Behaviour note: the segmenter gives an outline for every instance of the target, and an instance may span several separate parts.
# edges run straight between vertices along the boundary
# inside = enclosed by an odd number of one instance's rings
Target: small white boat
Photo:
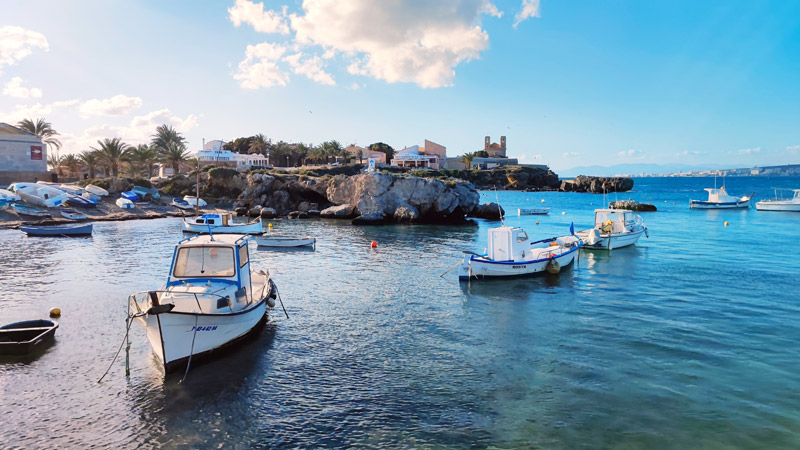
[[[100,187],[92,184],[88,184],[87,186],[86,184],[85,190],[90,193],[100,196],[106,196],[110,194],[107,190]]]
[[[166,373],[204,357],[213,355],[244,339],[259,328],[268,318],[267,307],[273,307],[278,294],[276,286],[267,273],[251,269],[248,253],[248,237],[237,235],[193,236],[176,244],[166,284],[157,290],[135,293],[129,297],[129,319],[135,320],[144,327],[153,351],[162,362]]]
[[[649,233],[640,216],[630,211],[618,209],[596,209],[595,214],[595,224],[593,228],[574,233],[582,240],[585,249],[599,249],[610,250],[635,244],[643,233],[649,238]]]
[[[518,214],[519,216],[524,215],[545,215],[549,213],[550,208],[546,208],[518,208]]]
[[[280,236],[261,236],[254,239],[258,246],[267,247],[278,247],[282,248],[301,247],[307,247],[305,246],[315,248],[316,238],[312,237],[302,237]]]
[[[184,200],[179,198],[173,198],[172,203],[172,205],[180,209],[189,210],[194,209],[194,207]]]
[[[19,203],[12,203],[11,206],[12,209],[16,214],[21,215],[33,217],[47,218],[51,217],[50,213],[46,210],[29,206]]]
[[[775,199],[762,200],[756,203],[756,209],[760,211],[787,211],[800,212],[800,189],[775,189],[776,194]],[[792,197],[780,197],[780,192],[788,192],[793,192]]]
[[[14,183],[9,186],[9,190],[17,194],[24,201],[36,205],[50,208],[61,205],[67,201],[68,197],[66,193],[50,185],[31,183]]]
[[[183,225],[183,231],[190,233],[208,234],[210,232],[214,234],[221,233],[232,234],[263,234],[263,228],[260,217],[253,221],[244,223],[234,223],[232,213],[211,213],[196,217],[184,218]]]
[[[131,209],[135,207],[134,202],[128,199],[122,198],[118,198],[116,201],[116,205],[121,208],[124,209]]]
[[[459,274],[459,279],[464,280],[475,278],[521,276],[539,273],[546,271],[556,273],[573,262],[575,256],[582,245],[580,240],[573,235],[554,237],[534,242],[530,241],[525,231],[518,227],[503,226],[488,229],[488,254],[480,255],[465,251]]]
[[[84,189],[79,186],[75,185],[62,184],[58,186],[58,190],[59,189],[65,192],[77,195],[81,195],[84,193]]]
[[[10,191],[6,189],[0,189],[0,200],[5,200],[9,202],[20,201],[21,201],[21,197],[15,193]]]
[[[196,197],[194,196],[187,195],[183,197],[183,200],[190,204],[193,207],[197,205],[197,206],[202,207],[207,206],[207,202],[201,198]]]
[[[20,226],[20,230],[30,236],[61,237],[92,235],[93,224],[89,223],[87,224],[76,224],[52,226],[47,226],[25,225]]]
[[[690,201],[690,208],[697,209],[726,209],[749,208],[753,194],[741,197],[734,197],[728,194],[724,186],[717,188],[707,188],[703,190],[710,192],[707,201],[693,200]]]
[[[74,209],[64,209],[61,211],[61,215],[66,218],[72,220],[83,220],[87,219],[86,214]]]

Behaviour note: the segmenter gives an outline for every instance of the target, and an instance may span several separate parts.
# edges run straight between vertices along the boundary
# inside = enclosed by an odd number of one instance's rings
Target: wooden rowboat
[[[48,320],[31,320],[29,321],[18,322],[0,327],[0,355],[25,355],[39,348],[41,348],[49,342],[53,340],[55,332],[59,325],[56,322]]]

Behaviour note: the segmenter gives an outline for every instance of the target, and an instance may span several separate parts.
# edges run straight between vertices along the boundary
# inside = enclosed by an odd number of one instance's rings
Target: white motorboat
[[[73,209],[64,209],[61,211],[61,215],[66,218],[72,220],[83,220],[87,219],[87,215],[80,211]]]
[[[248,252],[248,236],[234,235],[193,236],[176,244],[166,284],[158,290],[136,293],[129,296],[129,320],[135,320],[143,326],[153,351],[162,362],[166,372],[216,354],[242,340],[255,331],[268,319],[267,308],[274,306],[278,293],[277,288],[267,272],[251,270]]]
[[[172,205],[180,209],[186,210],[190,210],[195,208],[194,207],[184,200],[180,198],[173,198],[172,203]]]
[[[519,216],[524,215],[547,215],[549,212],[550,208],[518,208],[518,214]]]
[[[635,244],[643,233],[649,238],[649,233],[640,216],[630,211],[618,209],[596,209],[595,214],[595,224],[593,228],[574,233],[582,240],[585,249],[599,249],[610,250]]]
[[[124,198],[118,198],[115,203],[119,207],[123,209],[130,209],[134,208],[135,204],[131,200]]]
[[[109,195],[109,193],[107,190],[100,187],[92,184],[89,184],[84,187],[86,191],[101,197]]]
[[[312,237],[299,237],[266,235],[255,238],[257,245],[263,247],[277,247],[281,248],[302,247],[315,247],[316,238]]]
[[[14,183],[8,186],[8,190],[18,195],[24,201],[36,205],[51,208],[66,203],[68,197],[66,193],[50,185],[33,183]]]
[[[197,206],[202,207],[207,206],[207,202],[201,198],[195,197],[196,196],[185,195],[182,199],[191,205],[193,206],[191,207]]]
[[[210,213],[199,216],[183,219],[183,232],[205,234],[209,233],[248,234],[263,234],[263,228],[260,217],[253,221],[242,223],[234,223],[232,213]]]
[[[709,193],[707,201],[695,200],[690,200],[690,208],[697,209],[726,209],[749,208],[753,194],[748,196],[734,197],[728,194],[724,186],[717,188],[709,188],[703,189]]]
[[[6,200],[4,201],[10,202],[21,201],[21,197],[15,193],[10,191],[6,189],[0,189],[0,200]]]
[[[488,254],[480,255],[465,251],[459,274],[459,279],[464,280],[475,278],[519,276],[540,273],[546,270],[555,273],[572,263],[582,244],[578,238],[572,235],[550,238],[534,242],[530,241],[525,231],[518,227],[503,226],[488,229]]]
[[[775,189],[776,195],[774,199],[767,199],[756,202],[756,209],[760,211],[787,211],[800,212],[800,189]],[[792,197],[781,197],[779,192],[793,192]]]

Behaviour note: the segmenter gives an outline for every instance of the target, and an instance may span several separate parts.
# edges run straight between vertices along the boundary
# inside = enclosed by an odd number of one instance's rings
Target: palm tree
[[[144,144],[141,144],[137,146],[129,149],[129,161],[131,164],[133,171],[138,175],[145,174],[148,179],[152,176],[153,167],[156,162],[158,162],[159,156],[158,151],[152,146]]]
[[[263,154],[268,148],[271,144],[271,140],[267,138],[262,134],[260,133],[251,138],[248,150],[248,153],[255,154]]]
[[[60,167],[61,169],[61,163],[63,158],[59,156],[56,154],[52,154],[47,156],[47,164],[52,170],[57,172],[58,174]]]
[[[66,168],[69,174],[77,174],[78,170],[81,165],[80,159],[77,155],[73,154],[69,154],[62,158],[61,166]]]
[[[187,140],[182,135],[171,126],[164,124],[156,128],[156,134],[150,137],[152,145],[156,147],[158,151],[162,152],[167,150],[167,146],[171,143],[180,146],[185,146]]]
[[[177,144],[173,142],[168,143],[166,148],[159,150],[159,156],[163,162],[171,164],[174,174],[178,174],[181,163],[187,161],[190,155],[184,144]]]
[[[89,174],[89,178],[94,178],[94,174],[96,169],[100,163],[100,159],[99,155],[96,151],[92,150],[83,150],[78,156],[82,163],[84,167],[88,170]]]
[[[461,161],[466,164],[467,168],[470,168],[473,160],[477,155],[476,152],[468,152],[461,157]]]
[[[54,137],[59,135],[59,133],[55,131],[50,123],[45,121],[46,120],[41,118],[34,122],[30,119],[24,119],[17,124],[18,127],[37,135],[42,138],[44,145],[51,145],[57,149],[55,150],[60,150],[62,143]]]
[[[123,143],[119,137],[111,139],[107,138],[102,141],[98,140],[99,149],[91,148],[97,152],[100,160],[111,171],[113,176],[117,176],[119,172],[119,168],[121,164],[127,161],[128,157],[128,144]]]

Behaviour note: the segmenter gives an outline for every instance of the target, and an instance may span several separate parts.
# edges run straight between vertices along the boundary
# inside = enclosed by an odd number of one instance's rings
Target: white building
[[[5,123],[0,123],[0,187],[16,181],[31,181],[44,180],[47,176],[47,148],[40,137],[32,133]]]
[[[205,143],[203,149],[199,151],[197,158],[201,163],[214,164],[222,164],[234,166],[239,170],[247,170],[253,167],[264,167],[268,165],[268,156],[257,154],[241,154],[227,150],[222,150],[223,141],[216,140]]]

